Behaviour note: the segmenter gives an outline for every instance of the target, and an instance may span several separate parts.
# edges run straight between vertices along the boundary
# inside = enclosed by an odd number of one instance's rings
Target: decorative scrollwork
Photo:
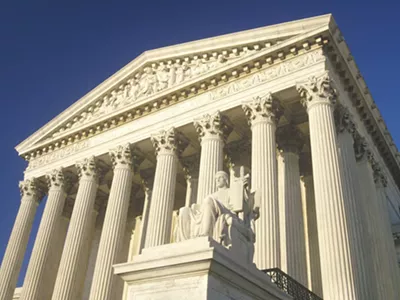
[[[232,127],[228,125],[228,122],[226,117],[222,115],[218,110],[215,114],[206,114],[201,117],[194,120],[194,126],[199,136],[200,141],[205,137],[220,136],[226,139],[231,131]]]
[[[109,153],[114,168],[119,165],[126,165],[132,167],[132,154],[130,144],[125,144],[127,145],[120,145],[116,147],[116,148],[109,151]]]
[[[35,178],[30,178],[19,182],[19,186],[20,192],[22,197],[26,197],[26,196],[35,198],[37,202],[38,201],[43,197],[43,192],[41,188],[40,188],[38,184],[38,180]]]
[[[269,92],[261,96],[254,97],[250,100],[243,103],[242,108],[246,116],[248,117],[249,123],[253,124],[258,121],[267,120],[277,124],[279,120],[283,113],[283,110],[280,104],[273,96],[270,92]]]
[[[307,81],[301,82],[296,85],[296,88],[300,95],[303,106],[309,109],[313,103],[326,103],[334,105],[336,103],[337,93],[334,87],[334,84],[327,71],[321,75],[309,77]]]
[[[76,163],[76,167],[78,172],[78,175],[80,179],[85,178],[91,178],[98,179],[98,170],[96,164],[95,158],[96,157],[92,156],[88,158],[86,158],[80,162]]]
[[[158,133],[151,136],[151,140],[155,149],[157,155],[162,154],[171,154],[175,153],[179,156],[187,146],[189,144],[188,140],[173,127],[167,130],[163,130]]]
[[[46,174],[46,178],[47,184],[49,189],[62,189],[66,192],[68,192],[72,186],[71,178],[69,176],[65,176],[65,174],[63,168],[58,168],[60,169],[55,169],[50,172],[50,173]]]

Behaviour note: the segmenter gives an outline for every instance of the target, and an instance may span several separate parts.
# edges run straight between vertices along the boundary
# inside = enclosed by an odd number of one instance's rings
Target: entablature
[[[159,110],[202,93],[212,90],[218,87],[266,69],[272,70],[268,77],[273,77],[276,70],[272,67],[301,55],[321,48],[323,43],[328,41],[315,32],[306,34],[301,38],[297,36],[295,41],[287,41],[264,48],[252,46],[252,50],[246,50],[248,54],[211,72],[207,72],[174,87],[156,92],[131,103],[127,101],[116,106],[106,105],[110,109],[104,113],[97,113],[101,108],[104,101],[96,101],[94,105],[89,105],[83,113],[85,118],[81,125],[76,116],[63,125],[59,125],[55,135],[47,136],[42,140],[19,154],[27,160],[38,157],[44,154],[84,140],[89,137],[111,129]],[[225,93],[221,91],[221,95],[215,95],[216,99]]]
[[[400,188],[400,156],[398,150],[378,108],[356,63],[340,31],[336,26],[331,29],[331,36],[332,42],[324,49],[331,65],[339,78],[340,83],[347,94],[353,107],[355,108],[361,121],[390,172],[398,187]]]
[[[305,30],[288,30],[286,34],[271,34],[264,38],[260,33],[244,40],[237,39],[234,43],[228,43],[229,38],[221,37],[205,40],[207,46],[199,50],[191,43],[164,48],[173,49],[158,56],[152,55],[152,51],[147,52],[134,61],[133,66],[126,67],[109,79],[107,88],[102,88],[102,84],[69,109],[18,146],[19,154],[29,161],[29,168],[34,168],[43,156],[64,157],[70,153],[86,147],[88,139],[176,104],[207,92],[214,101],[262,82],[268,81],[310,64],[316,60],[328,57],[353,103],[396,182],[400,187],[400,168],[397,148],[392,139],[345,42],[333,18],[329,17],[325,23],[317,23]],[[215,48],[216,41],[221,38],[227,40]],[[232,34],[231,39],[237,34]]]

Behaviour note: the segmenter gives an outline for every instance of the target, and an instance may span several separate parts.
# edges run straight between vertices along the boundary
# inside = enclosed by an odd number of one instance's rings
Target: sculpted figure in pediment
[[[115,99],[113,103],[112,104],[113,108],[117,108],[118,107],[123,103],[126,98],[125,87],[126,86],[123,85],[119,86],[118,90],[115,95]]]
[[[182,64],[177,63],[176,66],[176,84],[178,84],[184,81],[185,77],[187,77],[190,70],[186,62],[182,62]]]
[[[259,210],[255,207],[254,203],[255,192],[250,192],[249,181],[249,175],[244,175],[244,168],[241,166],[239,178],[233,175],[231,186],[229,183],[228,173],[222,171],[217,172],[215,178],[218,190],[216,192],[209,195],[200,204],[194,204],[190,207],[184,207],[179,210],[178,222],[175,231],[175,240],[177,242],[202,236],[210,236],[234,253],[250,263],[253,262],[255,235],[254,221],[258,218]]]
[[[227,62],[228,58],[226,55],[220,54],[219,53],[218,57],[214,58],[214,57],[210,59],[211,61],[210,65],[210,69],[215,69],[219,67],[226,62]]]
[[[162,63],[158,66],[156,74],[158,83],[157,86],[157,91],[160,91],[168,87],[169,77],[170,75],[167,69],[167,66]]]
[[[139,96],[143,95],[147,96],[152,94],[156,92],[157,78],[155,74],[154,75],[154,70],[150,67],[146,67],[142,76],[140,80],[140,84],[141,90],[140,88]]]
[[[136,100],[136,99],[138,96],[139,91],[140,87],[138,80],[134,78],[133,78],[129,80],[128,81],[127,89],[128,93],[128,98],[132,101]]]
[[[69,120],[59,129],[51,134],[53,138],[73,128],[78,127],[89,122],[94,119],[112,112],[128,105],[138,99],[153,95],[166,89],[182,83],[195,77],[216,69],[220,67],[227,62],[239,59],[245,55],[248,55],[257,50],[249,50],[248,47],[244,47],[240,53],[238,49],[228,55],[228,51],[217,52],[213,52],[211,56],[203,53],[203,57],[196,55],[192,58],[188,57],[176,59],[175,64],[171,61],[165,62],[160,62],[156,68],[157,63],[153,63],[151,66],[147,66],[142,70],[135,73],[128,80],[112,90],[108,91],[106,95],[101,99],[97,99],[96,105],[89,105],[84,112],[79,112]]]
[[[196,76],[200,75],[208,70],[207,66],[201,59],[197,58],[193,60],[193,64],[191,67],[191,74],[192,76]]]
[[[175,64],[171,64],[169,67],[169,72],[168,87],[172,87],[176,82],[176,66]]]
[[[111,96],[109,97],[107,106],[110,107],[110,106],[114,106],[115,101],[116,103],[117,97],[117,92],[118,91],[114,90],[111,92]]]

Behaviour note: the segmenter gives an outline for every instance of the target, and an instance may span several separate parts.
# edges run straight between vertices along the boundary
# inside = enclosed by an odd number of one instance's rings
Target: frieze
[[[210,55],[206,54],[200,56],[196,55],[191,58],[177,59],[164,62],[153,63],[145,67],[140,71],[134,74],[127,80],[95,102],[85,110],[72,118],[61,128],[47,138],[54,138],[64,133],[87,123],[104,115],[109,114],[117,110],[140,100],[158,93],[164,90],[175,86],[214,70],[224,65],[248,56],[261,49],[260,45],[254,45],[251,50],[249,47],[243,47],[239,52],[239,48],[228,51],[215,52]]]
[[[68,156],[72,154],[80,151],[88,147],[89,146],[89,142],[90,141],[86,140],[84,141],[70,145],[60,149],[44,155],[40,157],[36,158],[30,160],[29,163],[27,170],[30,170],[38,168],[38,167],[49,163],[56,160],[61,159]]]
[[[241,80],[234,81],[210,92],[210,96],[211,100],[215,100],[231,95],[276,78],[284,76],[292,72],[303,68],[308,67],[318,62],[325,60],[325,57],[322,50],[318,50],[306,54],[281,63],[275,66],[270,67],[262,71],[256,73]]]

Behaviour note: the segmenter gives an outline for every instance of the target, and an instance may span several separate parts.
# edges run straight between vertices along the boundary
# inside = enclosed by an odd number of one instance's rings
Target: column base
[[[195,300],[218,299],[244,299],[287,300],[292,299],[274,286],[267,275],[258,270],[254,264],[246,264],[212,239],[208,237],[200,237],[191,240],[144,249],[142,254],[134,257],[132,262],[114,265],[114,273],[120,276],[128,285],[128,291],[127,300],[140,300],[144,299],[161,300],[173,299],[178,300],[190,299]]]

